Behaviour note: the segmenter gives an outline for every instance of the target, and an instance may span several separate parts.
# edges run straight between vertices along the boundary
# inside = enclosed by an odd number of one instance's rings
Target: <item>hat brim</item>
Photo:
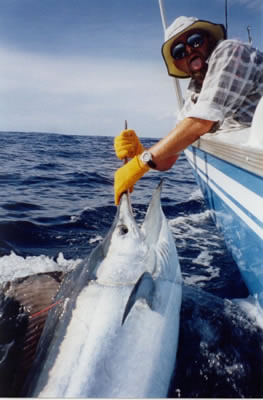
[[[163,44],[162,49],[162,53],[169,75],[180,78],[189,78],[190,76],[176,67],[174,63],[174,60],[171,54],[171,47],[175,40],[183,34],[188,31],[195,29],[200,29],[204,30],[208,32],[218,41],[226,38],[226,31],[224,25],[220,24],[214,24],[208,21],[198,20],[191,25],[186,28],[170,38]]]

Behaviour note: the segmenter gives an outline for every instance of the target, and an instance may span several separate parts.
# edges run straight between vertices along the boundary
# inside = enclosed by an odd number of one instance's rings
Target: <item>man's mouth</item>
[[[203,66],[203,61],[200,56],[197,55],[197,56],[192,57],[189,61],[189,63],[191,70],[195,72],[195,71],[199,71]]]

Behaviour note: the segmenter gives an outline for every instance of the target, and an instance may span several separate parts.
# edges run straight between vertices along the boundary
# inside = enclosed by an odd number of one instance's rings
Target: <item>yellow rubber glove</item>
[[[116,136],[114,140],[114,146],[117,157],[122,160],[123,159],[127,157],[132,158],[137,155],[141,154],[144,150],[144,148],[135,132],[135,131],[128,129],[121,131],[120,135]]]
[[[144,164],[140,159],[139,156],[136,156],[126,164],[120,168],[115,172],[115,179],[114,183],[115,197],[115,204],[118,205],[120,201],[121,194],[133,187],[134,184],[150,169],[148,165]]]

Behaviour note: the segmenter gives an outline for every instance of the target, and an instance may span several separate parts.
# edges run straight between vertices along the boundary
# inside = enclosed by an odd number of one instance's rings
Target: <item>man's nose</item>
[[[190,45],[186,44],[185,43],[186,52],[189,56],[194,50]]]

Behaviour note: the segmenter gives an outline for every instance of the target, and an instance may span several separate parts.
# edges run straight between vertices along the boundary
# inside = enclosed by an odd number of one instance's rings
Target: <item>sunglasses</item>
[[[182,59],[186,56],[186,44],[193,48],[198,48],[202,46],[204,42],[204,35],[200,33],[194,33],[190,35],[189,35],[186,41],[186,43],[178,43],[171,49],[171,53],[172,57],[176,60]]]

